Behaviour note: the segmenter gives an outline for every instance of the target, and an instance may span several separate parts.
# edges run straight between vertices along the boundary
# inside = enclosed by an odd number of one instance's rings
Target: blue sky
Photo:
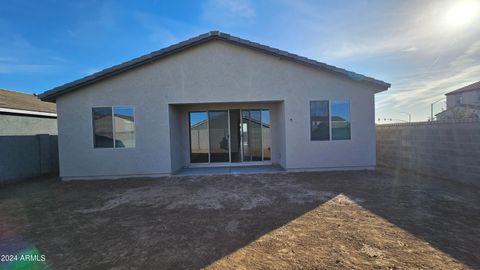
[[[193,1],[42,1],[4,0],[0,2],[0,88],[4,88],[32,93],[38,93],[108,67],[211,30],[219,30],[244,38],[282,49],[392,83],[392,89],[376,96],[376,117],[407,119],[405,112],[411,113],[414,121],[426,120],[430,112],[430,103],[443,97],[444,93],[480,79],[480,12],[473,12],[469,7],[469,20],[457,22],[466,16],[451,16],[452,12],[459,3],[465,1],[479,3],[475,0],[395,1],[282,1],[218,0]],[[445,105],[441,102],[436,104],[435,112]]]

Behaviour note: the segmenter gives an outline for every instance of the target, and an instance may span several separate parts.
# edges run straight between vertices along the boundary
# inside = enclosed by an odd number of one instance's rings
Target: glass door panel
[[[240,130],[240,110],[238,109],[233,109],[235,110],[230,110],[230,140],[231,158],[231,162],[241,162],[241,154],[240,135],[241,137]]]
[[[261,161],[262,159],[262,142],[261,115],[261,111],[259,110],[253,110],[251,111],[250,112],[250,141],[249,145],[250,145],[251,160],[254,161]]]
[[[262,139],[261,116],[261,110],[242,110],[242,118],[243,152],[243,161],[262,161]]]
[[[190,140],[190,157],[191,163],[209,163],[209,144],[208,121],[208,117],[207,112],[189,112]]]
[[[271,134],[270,127],[270,114],[269,110],[262,110],[261,123],[262,121],[262,144],[263,160],[271,160],[271,151],[270,138]]]
[[[228,111],[208,111],[209,125],[209,131],[210,153],[210,162],[229,162],[229,146],[228,123]]]
[[[244,110],[242,110],[241,132],[242,136],[242,145],[243,161],[250,161],[251,157],[250,157],[249,136],[249,127],[250,111]]]

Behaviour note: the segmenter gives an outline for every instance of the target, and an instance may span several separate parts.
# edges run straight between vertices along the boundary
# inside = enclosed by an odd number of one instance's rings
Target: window
[[[350,105],[348,101],[331,101],[331,112],[332,140],[350,140]]]
[[[322,140],[326,141],[331,140],[351,140],[350,110],[350,101],[332,101],[324,100],[322,101],[310,101],[311,139],[313,141]]]
[[[112,107],[99,107],[92,109],[93,118],[94,138],[94,144],[95,148],[113,148],[113,128]]]
[[[94,148],[131,148],[135,147],[134,116],[134,109],[130,106],[120,106],[116,107],[100,107],[92,108],[93,127],[94,137]]]
[[[329,101],[311,101],[310,104],[311,129],[311,140],[329,140],[330,136],[329,112]]]
[[[132,107],[124,106],[126,107],[114,107],[114,114],[115,136],[115,148],[130,148],[135,147],[134,126],[134,111]]]

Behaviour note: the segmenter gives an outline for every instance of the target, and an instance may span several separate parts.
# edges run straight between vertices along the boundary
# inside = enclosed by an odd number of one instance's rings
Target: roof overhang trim
[[[55,102],[57,97],[73,91],[96,82],[116,75],[143,65],[151,63],[168,56],[200,44],[213,40],[221,40],[236,45],[252,49],[289,60],[315,68],[335,73],[353,80],[369,84],[373,86],[377,93],[388,89],[391,85],[388,83],[369,77],[343,69],[320,62],[304,57],[247,40],[232,36],[228,34],[216,31],[212,31],[173,45],[123,63],[103,70],[75,81],[63,85],[52,89],[37,96],[43,101]]]

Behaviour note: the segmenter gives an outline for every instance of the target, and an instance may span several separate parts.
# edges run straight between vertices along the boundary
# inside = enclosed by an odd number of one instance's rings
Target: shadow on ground
[[[438,179],[408,173],[380,169],[376,171],[213,176],[83,182],[60,182],[49,179],[4,187],[0,191],[0,254],[33,252],[46,257],[46,261],[36,264],[54,269],[79,268],[113,268],[122,269],[143,268],[267,268],[376,268],[480,268],[480,256],[477,249],[480,244],[480,190]]]

